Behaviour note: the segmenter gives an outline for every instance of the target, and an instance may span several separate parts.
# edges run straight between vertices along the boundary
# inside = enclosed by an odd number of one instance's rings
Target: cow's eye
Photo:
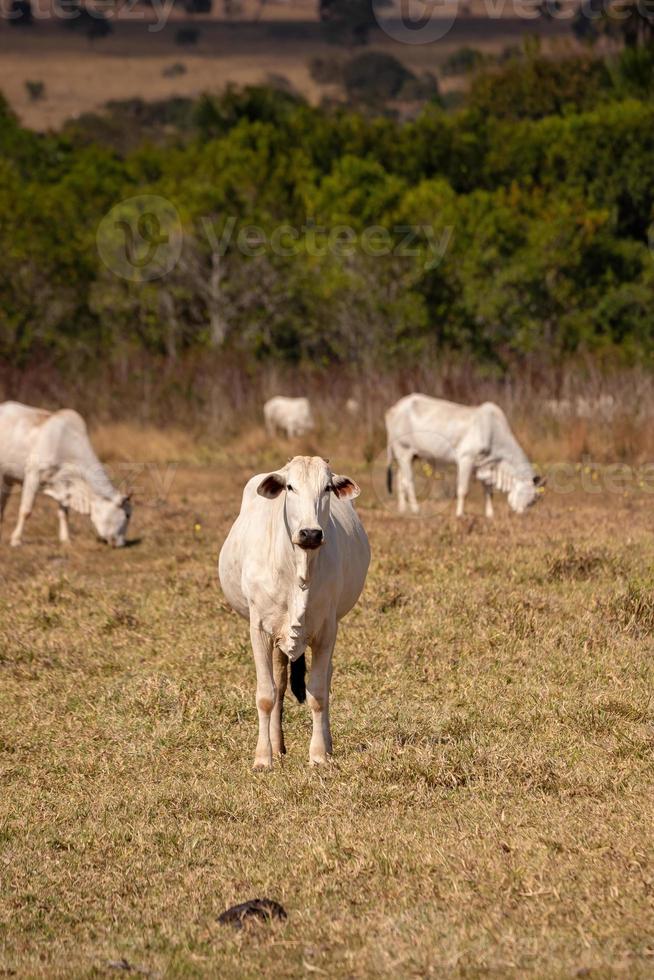
[[[334,487],[331,483],[327,485],[324,492],[327,493],[333,492],[334,491]]]

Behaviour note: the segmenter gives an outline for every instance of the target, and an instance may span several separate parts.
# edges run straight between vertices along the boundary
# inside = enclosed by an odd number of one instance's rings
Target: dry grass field
[[[55,541],[56,517],[51,503],[41,498],[21,550],[1,545],[0,640],[0,976],[35,977],[113,977],[123,972],[152,977],[651,977],[654,973],[654,707],[652,703],[654,602],[654,500],[636,485],[623,492],[548,493],[524,518],[509,517],[503,502],[493,523],[483,521],[479,497],[459,523],[431,480],[432,500],[422,518],[400,519],[378,488],[379,478],[352,449],[316,445],[363,485],[358,507],[371,538],[374,558],[363,600],[342,626],[336,652],[333,694],[334,763],[321,770],[308,768],[309,711],[288,701],[286,758],[268,775],[250,771],[256,737],[253,667],[247,628],[224,604],[216,579],[216,558],[248,475],[283,462],[293,447],[252,442],[251,449],[206,451],[202,463],[113,470],[138,487],[131,547],[113,553],[95,541],[85,518],[74,521],[74,545],[65,551]],[[216,922],[225,907],[258,895],[280,900],[288,912],[288,922],[235,931]],[[157,448],[162,460],[178,446],[178,435]],[[587,486],[604,487],[601,470]]]
[[[39,21],[33,29],[13,29],[0,19],[0,89],[26,126],[39,130],[52,129],[85,112],[99,110],[107,101],[137,98],[151,100],[221,91],[228,84],[278,84],[281,78],[313,103],[328,95],[335,95],[334,87],[318,85],[309,72],[309,62],[315,57],[346,60],[362,50],[329,45],[316,21],[316,5],[302,2],[289,5],[267,5],[261,22],[246,19],[237,24],[198,19],[190,23],[174,19],[159,33],[149,33],[146,23],[117,21],[114,35],[93,43],[50,21]],[[508,45],[520,45],[525,37],[538,32],[547,51],[551,45],[562,45],[568,50],[572,41],[567,21],[543,23],[511,16],[513,8],[507,2],[505,15],[491,20],[482,10],[457,20],[447,35],[436,43],[419,45],[398,43],[379,30],[372,33],[370,49],[389,52],[417,73],[429,71],[437,75],[444,59],[461,46],[472,45],[488,53],[498,53]],[[179,26],[194,27],[200,32],[198,43],[190,47],[174,43]],[[45,84],[45,97],[35,101],[30,98],[25,83],[38,80]],[[442,92],[465,84],[465,78],[440,78]],[[167,78],[166,71],[181,63],[185,74]],[[245,11],[245,18],[254,17],[254,2]]]

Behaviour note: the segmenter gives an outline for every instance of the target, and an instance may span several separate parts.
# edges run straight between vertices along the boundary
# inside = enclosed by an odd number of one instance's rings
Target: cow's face
[[[127,530],[132,511],[131,503],[128,496],[119,495],[111,500],[96,497],[92,500],[90,512],[91,520],[98,535],[102,540],[115,547],[121,547],[125,545]]]
[[[285,492],[285,515],[292,542],[296,546],[307,551],[315,550],[324,543],[329,521],[331,495],[342,498],[358,496],[360,490],[356,483],[347,477],[334,474],[325,460],[319,457],[298,457],[293,458],[281,471],[268,475],[259,486],[257,491],[261,496],[272,499]]]
[[[508,502],[510,507],[517,513],[522,514],[531,506],[535,503],[538,498],[539,487],[545,482],[538,477],[517,480],[508,494]]]

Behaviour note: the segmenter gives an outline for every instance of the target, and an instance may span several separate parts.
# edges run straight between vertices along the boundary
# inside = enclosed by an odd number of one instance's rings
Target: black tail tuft
[[[387,491],[390,496],[393,492],[393,471],[392,464],[387,465],[386,477],[386,481]]]
[[[299,703],[304,703],[306,699],[306,684],[305,680],[306,670],[306,662],[305,655],[303,654],[296,660],[291,662],[290,669],[290,683],[292,691]]]

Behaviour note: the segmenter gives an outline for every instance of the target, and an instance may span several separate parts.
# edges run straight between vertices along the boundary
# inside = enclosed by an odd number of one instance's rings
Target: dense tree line
[[[647,359],[654,353],[654,259],[649,245],[654,201],[654,57],[647,49],[626,52],[616,65],[581,56],[552,64],[538,55],[476,77],[466,107],[452,114],[430,103],[410,122],[336,107],[312,107],[291,94],[255,88],[189,103],[116,107],[105,119],[83,119],[56,135],[37,135],[21,127],[4,102],[0,102],[0,354],[18,366],[48,359],[110,358],[148,350],[173,360],[187,349],[217,348],[254,357],[318,363],[352,359],[364,365],[408,361],[438,350],[459,349],[491,363],[535,355],[559,359],[578,349],[617,352],[626,359]],[[181,223],[180,253],[172,270],[152,280],[144,270],[124,279],[104,263],[97,245],[98,226],[118,201],[151,194],[172,202]],[[139,214],[126,209],[116,225],[138,231]],[[149,138],[122,145],[130,125]]]

